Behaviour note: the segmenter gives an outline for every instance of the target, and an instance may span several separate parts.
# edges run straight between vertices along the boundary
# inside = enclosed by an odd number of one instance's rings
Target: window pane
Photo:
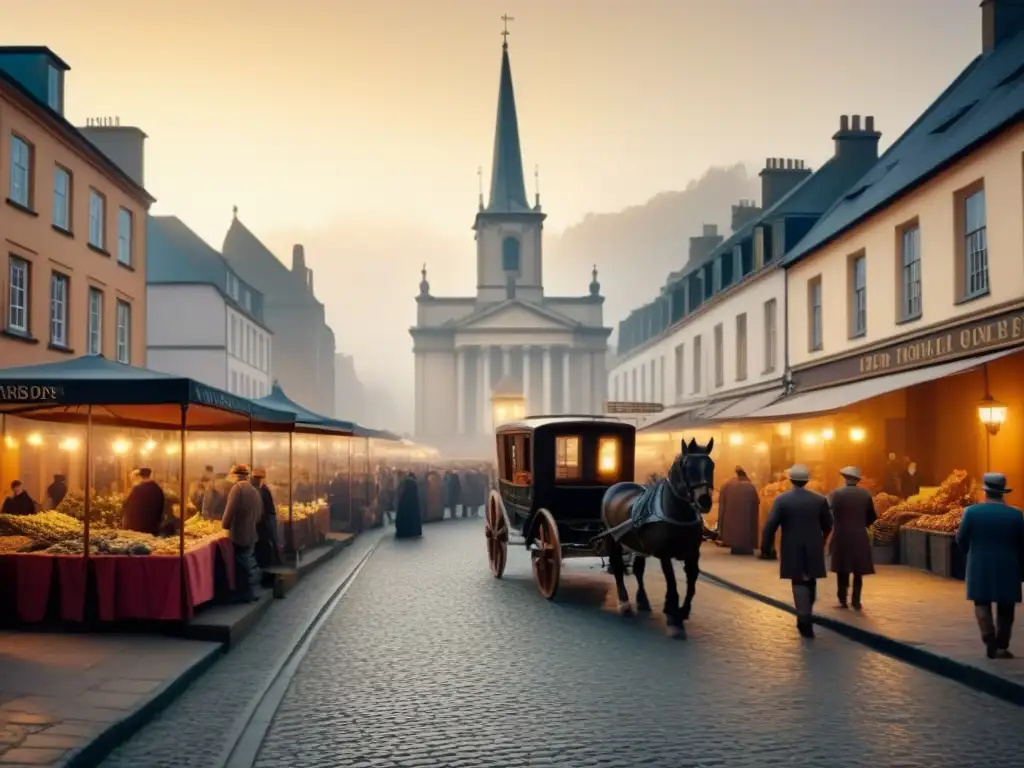
[[[53,273],[51,277],[50,296],[51,303],[50,322],[50,340],[53,345],[66,346],[67,342],[66,325],[67,301],[67,277]]]
[[[133,222],[131,212],[121,207],[118,212],[118,261],[129,266],[132,262],[131,254],[132,248]]]
[[[103,298],[102,294],[98,289],[90,288],[89,293],[88,324],[88,332],[87,353],[91,355],[102,354],[102,318]]]
[[[89,206],[89,243],[97,248],[104,248],[104,234],[105,202],[102,196],[94,190],[90,189]]]
[[[11,139],[11,161],[9,184],[9,196],[12,201],[27,207],[30,203],[29,187],[30,179],[30,149],[28,144],[20,138],[12,134]]]
[[[575,436],[556,436],[556,479],[563,480],[578,480],[580,476],[579,438]]]
[[[28,264],[24,260],[12,257],[9,262],[8,325],[10,329],[26,333],[28,332]]]

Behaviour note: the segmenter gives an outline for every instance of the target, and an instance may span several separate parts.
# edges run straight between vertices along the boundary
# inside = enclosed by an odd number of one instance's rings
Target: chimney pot
[[[852,131],[860,131],[860,115],[852,115]]]
[[[772,158],[768,157],[770,158],[766,158],[765,163],[765,168],[771,168]]]
[[[865,116],[865,130],[869,132],[874,132],[874,116]]]
[[[794,166],[793,165],[793,160],[791,159],[787,159],[786,162],[786,168],[792,170]]]
[[[840,131],[844,132],[849,130],[849,117],[846,115],[842,115],[840,119]]]

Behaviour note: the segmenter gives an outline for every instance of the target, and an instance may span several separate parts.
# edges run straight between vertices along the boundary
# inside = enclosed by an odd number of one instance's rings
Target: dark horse
[[[633,570],[637,583],[636,606],[638,611],[650,612],[651,608],[643,582],[646,557],[659,559],[666,580],[667,592],[663,610],[670,637],[685,638],[684,622],[689,616],[699,574],[700,547],[704,537],[703,515],[711,509],[714,480],[714,462],[710,456],[715,440],[702,447],[692,440],[681,443],[681,451],[669,471],[667,478],[647,487],[631,482],[616,483],[606,491],[602,504],[602,518],[607,527],[606,542],[616,584],[620,613],[628,615],[632,613],[624,578],[623,548],[635,552]],[[686,597],[681,607],[672,560],[682,560],[687,582]]]

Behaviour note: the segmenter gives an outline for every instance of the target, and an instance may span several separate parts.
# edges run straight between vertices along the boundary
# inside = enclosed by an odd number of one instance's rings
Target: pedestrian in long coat
[[[856,610],[862,610],[862,600],[863,576],[874,574],[872,546],[867,529],[877,518],[872,496],[869,491],[858,486],[861,476],[860,469],[849,466],[839,471],[846,484],[831,493],[829,500],[834,522],[833,533],[829,542],[829,550],[831,571],[837,574],[837,592],[839,607],[845,609],[852,575],[852,607]]]
[[[970,506],[964,511],[956,537],[956,543],[967,556],[966,575],[966,597],[974,603],[976,617],[988,658],[1013,658],[1009,646],[1016,605],[1022,602],[1022,578],[1024,574],[1024,512],[1006,503],[1004,496],[1012,491],[1006,487],[1006,477],[998,472],[983,475],[984,502]],[[996,618],[993,622],[992,603],[996,604]]]
[[[777,530],[781,529],[780,566],[780,578],[791,581],[795,608],[797,612],[797,628],[801,635],[808,638],[813,638],[813,607],[816,597],[816,581],[826,576],[824,550],[826,538],[833,528],[832,515],[826,497],[805,488],[811,477],[806,467],[795,464],[787,473],[794,487],[776,497],[762,534],[762,551],[770,551]]]
[[[461,483],[458,474],[452,470],[448,470],[445,475],[445,486],[446,506],[451,509],[451,519],[456,518],[461,501]],[[466,516],[465,505],[462,508],[462,517]]]
[[[420,489],[415,474],[411,472],[401,481],[395,521],[395,538],[416,538],[422,536],[422,523],[420,501]]]
[[[742,467],[736,466],[736,476],[726,481],[720,490],[718,505],[719,532],[722,545],[730,548],[733,555],[751,555],[757,546],[760,500],[757,490]]]

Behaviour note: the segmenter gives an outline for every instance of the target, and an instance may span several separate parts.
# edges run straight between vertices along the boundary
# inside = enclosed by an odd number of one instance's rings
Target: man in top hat
[[[836,573],[838,602],[840,608],[847,608],[851,574],[853,579],[851,604],[854,610],[862,610],[863,575],[874,574],[871,542],[866,529],[878,519],[870,492],[858,485],[862,476],[858,467],[848,466],[839,471],[845,485],[831,492],[829,499],[834,525],[829,547],[831,571]]]
[[[797,613],[797,629],[804,638],[813,638],[813,607],[816,597],[816,580],[826,576],[824,551],[825,541],[833,526],[832,515],[826,497],[805,488],[811,477],[804,465],[794,465],[786,474],[794,487],[776,497],[762,535],[762,551],[770,551],[777,531],[782,531],[780,554],[780,579],[791,580],[794,603]]]
[[[970,506],[964,511],[956,537],[956,543],[967,556],[966,587],[967,600],[974,602],[976,618],[988,658],[1013,658],[1009,646],[1016,605],[1022,601],[1021,581],[1024,574],[1024,512],[1006,503],[1005,496],[1011,492],[1002,473],[988,473],[983,476],[984,501]],[[996,617],[994,622],[992,607],[993,602],[996,606]]]
[[[251,483],[249,479],[250,470],[247,464],[239,464],[231,469],[235,482],[228,492],[221,527],[229,531],[235,553],[236,573],[236,588],[239,600],[243,602],[254,601],[253,584],[255,573],[253,550],[258,539],[257,526],[263,514],[263,503],[259,492]]]

